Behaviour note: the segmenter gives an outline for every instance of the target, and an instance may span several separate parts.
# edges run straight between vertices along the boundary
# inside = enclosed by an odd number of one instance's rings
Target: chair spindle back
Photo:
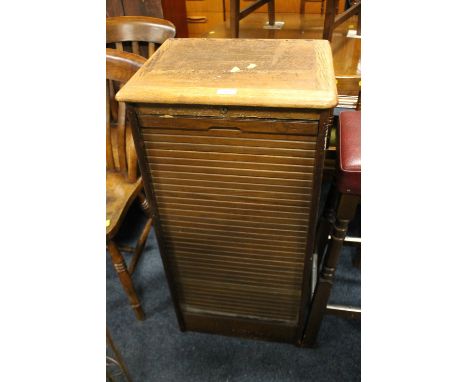
[[[125,102],[117,102],[117,116],[116,121],[112,118],[112,114],[111,110],[116,84],[124,85],[146,61],[144,58],[135,54],[107,48],[106,51],[106,150],[106,167],[108,170],[119,171],[126,175],[128,182],[135,182],[137,179],[137,173],[138,169],[137,160],[131,129],[127,127]]]

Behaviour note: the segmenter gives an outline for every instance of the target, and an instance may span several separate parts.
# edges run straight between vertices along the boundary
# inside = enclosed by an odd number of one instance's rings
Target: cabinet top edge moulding
[[[336,82],[333,67],[332,53],[329,42],[325,40],[287,39],[204,39],[196,38],[181,39],[173,38],[167,40],[127,83],[116,96],[116,100],[134,103],[171,104],[187,104],[264,107],[325,109],[333,108],[337,103]]]

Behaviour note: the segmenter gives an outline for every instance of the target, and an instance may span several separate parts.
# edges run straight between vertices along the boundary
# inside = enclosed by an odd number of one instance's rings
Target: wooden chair
[[[265,4],[268,4],[268,9],[269,25],[275,25],[275,5],[274,0],[257,0],[252,4],[246,8],[240,11],[240,0],[230,0],[230,20],[231,38],[239,38],[239,24],[240,20],[244,18],[251,13],[257,9]]]
[[[169,21],[157,18],[144,16],[118,16],[116,17],[110,17],[106,19],[106,42],[107,48],[113,48],[121,51],[125,51],[134,53],[144,57],[149,58],[161,44],[169,38],[173,38],[176,33],[174,25]],[[109,88],[111,103],[110,101],[111,116],[112,120],[117,120],[117,103],[113,100],[116,92],[111,82]]]
[[[123,51],[128,51],[149,58],[161,44],[169,38],[173,38],[176,32],[175,26],[169,21],[157,18],[144,16],[120,16],[116,17],[110,17],[106,19],[106,39],[107,47]]]
[[[130,276],[134,271],[142,252],[152,225],[152,218],[148,217],[146,224],[138,240],[136,248],[132,249],[134,254],[128,271],[124,259],[119,248],[114,240],[129,207],[143,190],[142,180],[138,173],[138,164],[131,130],[127,125],[125,103],[118,103],[117,121],[113,124],[110,110],[111,98],[110,94],[109,83],[125,84],[146,61],[143,57],[130,53],[106,48],[106,166],[106,240],[113,264],[138,319],[144,319],[144,314],[137,296]]]
[[[355,0],[353,5],[344,12],[340,14],[336,17],[338,0],[327,0],[326,6],[325,23],[324,21],[323,39],[329,40],[331,43],[333,32],[333,30],[351,17],[357,15],[358,19],[357,34],[360,35],[361,33],[361,0]]]
[[[323,15],[324,8],[324,4],[325,0],[301,0],[300,5],[300,14],[303,15],[305,14],[305,4],[308,2],[320,2],[321,4],[320,14]]]

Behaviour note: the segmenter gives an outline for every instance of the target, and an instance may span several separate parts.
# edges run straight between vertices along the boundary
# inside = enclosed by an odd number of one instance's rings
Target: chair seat
[[[106,171],[106,238],[111,239],[116,233],[126,212],[134,199],[142,189],[143,184],[141,177],[135,183],[129,183],[126,179],[124,175],[119,172]]]
[[[338,160],[339,166],[337,184],[338,190],[342,193],[360,195],[361,191],[361,111],[347,111],[340,114],[339,120],[338,143]]]

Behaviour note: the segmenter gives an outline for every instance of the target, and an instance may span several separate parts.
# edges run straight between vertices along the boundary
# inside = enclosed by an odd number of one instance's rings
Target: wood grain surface
[[[336,82],[332,64],[333,60],[329,43],[322,40],[286,40],[212,39],[168,39],[157,52],[119,92],[116,97],[120,101],[145,103],[223,105],[325,109],[333,107],[337,104]]]

